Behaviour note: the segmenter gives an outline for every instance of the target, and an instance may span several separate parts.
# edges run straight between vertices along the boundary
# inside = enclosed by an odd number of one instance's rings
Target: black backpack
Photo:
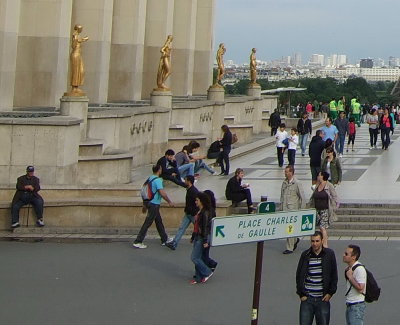
[[[367,276],[366,289],[365,298],[365,302],[370,303],[378,300],[381,292],[381,288],[378,285],[372,273],[367,269],[366,269],[364,265],[360,264],[357,264],[352,267],[353,272],[358,266],[362,266],[365,268]],[[352,284],[346,294],[346,296],[347,296],[351,289]],[[346,275],[345,273],[346,280],[348,280]]]

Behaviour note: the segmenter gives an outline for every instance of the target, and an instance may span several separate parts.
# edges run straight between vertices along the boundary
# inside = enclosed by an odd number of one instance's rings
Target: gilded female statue
[[[165,82],[171,73],[171,65],[170,61],[171,53],[171,44],[173,39],[172,35],[168,35],[168,36],[164,45],[160,50],[161,54],[158,70],[157,77],[157,86],[158,88],[154,90],[160,90],[167,91],[171,90],[165,85]]]
[[[256,50],[254,47],[250,55],[250,84],[253,85],[258,85],[256,81],[257,75],[257,70],[256,55]]]
[[[224,87],[222,85],[222,79],[224,75],[225,71],[223,59],[223,55],[225,54],[226,50],[223,43],[221,43],[217,51],[216,57],[218,68],[216,80],[215,85],[220,87]]]
[[[81,43],[86,41],[90,38],[86,37],[80,37],[80,34],[84,28],[80,25],[75,25],[73,34],[72,35],[71,43],[72,51],[70,56],[71,66],[71,81],[72,91],[67,95],[77,96],[81,96],[85,95],[83,91],[78,87],[84,84],[84,66],[81,54]]]

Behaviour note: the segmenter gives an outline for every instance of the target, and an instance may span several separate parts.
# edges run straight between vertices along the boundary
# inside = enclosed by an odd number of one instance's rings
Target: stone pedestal
[[[67,116],[71,116],[82,120],[80,127],[80,134],[81,140],[85,140],[87,133],[87,122],[88,104],[89,100],[87,96],[75,97],[63,96],[60,100],[60,107],[61,115]]]
[[[210,86],[208,90],[207,95],[208,100],[218,101],[220,102],[224,102],[225,96],[225,90],[222,86],[214,85],[212,86]]]
[[[151,92],[151,96],[150,100],[151,106],[157,106],[161,107],[172,108],[172,95],[171,91],[163,91],[155,90]]]
[[[248,88],[247,89],[247,95],[250,96],[254,97],[261,98],[261,86],[257,84],[249,84]]]

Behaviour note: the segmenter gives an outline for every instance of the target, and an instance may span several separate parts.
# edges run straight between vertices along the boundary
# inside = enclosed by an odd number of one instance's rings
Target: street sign
[[[275,202],[269,202],[263,201],[265,202],[260,202],[257,207],[257,212],[258,214],[263,213],[272,213],[276,211],[276,206]]]
[[[316,209],[304,209],[306,210],[287,211],[283,211],[267,214],[255,214],[220,217],[214,218],[212,224],[212,232],[211,245],[216,246],[252,242],[256,242],[275,239],[293,237],[298,237],[312,235],[315,231],[316,213]]]

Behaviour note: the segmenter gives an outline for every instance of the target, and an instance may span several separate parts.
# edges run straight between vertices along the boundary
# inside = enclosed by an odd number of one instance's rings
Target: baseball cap
[[[34,166],[27,166],[26,171],[29,172],[34,172]]]

